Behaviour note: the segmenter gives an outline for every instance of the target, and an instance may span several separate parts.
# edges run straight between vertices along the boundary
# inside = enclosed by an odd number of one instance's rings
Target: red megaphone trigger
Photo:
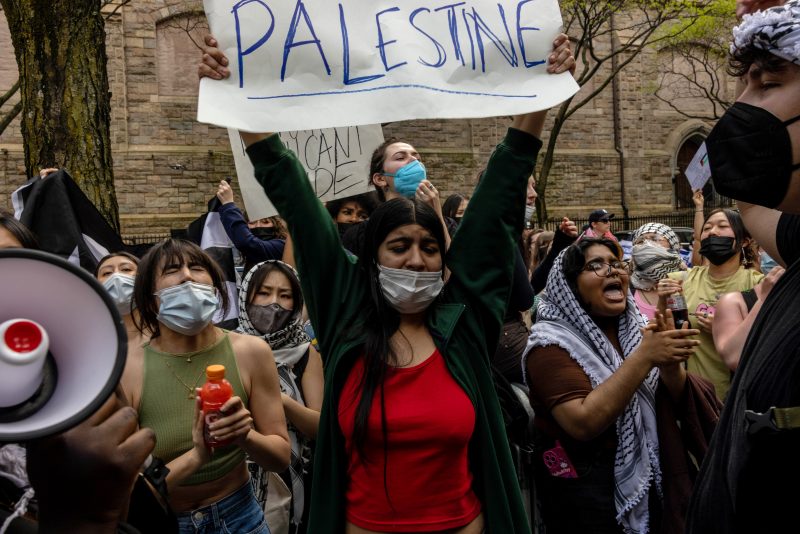
[[[17,320],[6,328],[4,339],[6,347],[11,350],[18,353],[26,353],[35,351],[41,345],[43,338],[42,332],[39,326],[32,322],[27,320]]]

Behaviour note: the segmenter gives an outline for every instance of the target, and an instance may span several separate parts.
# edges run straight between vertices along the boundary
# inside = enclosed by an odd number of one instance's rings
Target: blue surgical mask
[[[413,198],[418,187],[421,182],[426,179],[426,170],[420,161],[415,160],[402,167],[394,174],[384,173],[384,176],[394,177],[394,188],[397,193],[408,198]]]
[[[776,261],[765,252],[760,250],[761,262],[761,270],[764,275],[766,275],[774,268],[778,265]]]
[[[102,284],[111,297],[120,315],[127,315],[131,313],[132,307],[132,298],[135,280],[133,276],[120,273],[114,273]]]
[[[188,336],[194,335],[198,333],[209,324],[219,305],[219,300],[216,289],[212,286],[187,281],[180,285],[164,288],[154,294],[160,298],[160,306],[157,320],[172,330]]]

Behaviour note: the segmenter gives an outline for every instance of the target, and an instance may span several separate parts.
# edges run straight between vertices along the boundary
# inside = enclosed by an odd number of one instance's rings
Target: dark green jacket
[[[528,533],[529,529],[490,370],[490,355],[495,352],[510,291],[516,241],[522,230],[527,181],[533,171],[541,140],[512,128],[497,147],[447,253],[446,263],[452,275],[441,294],[428,310],[429,330],[451,373],[470,398],[476,411],[475,429],[469,446],[469,460],[474,479],[474,490],[481,502],[489,534]],[[325,392],[316,447],[309,529],[311,533],[343,532],[345,523],[345,498],[347,466],[344,437],[337,417],[338,398],[353,363],[364,352],[365,335],[355,326],[362,324],[371,285],[356,258],[349,257],[341,246],[336,226],[313,192],[305,172],[296,158],[275,135],[246,149],[255,167],[255,176],[288,225],[293,241],[305,302],[318,339],[325,368]]]

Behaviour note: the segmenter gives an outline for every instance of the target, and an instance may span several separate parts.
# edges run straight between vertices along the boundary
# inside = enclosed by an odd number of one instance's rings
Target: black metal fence
[[[651,222],[658,222],[674,228],[681,227],[692,228],[694,219],[694,209],[654,214],[650,214],[624,218],[625,217],[615,217],[612,221],[612,231],[634,230],[644,224]],[[543,227],[547,230],[554,230],[558,228],[562,220],[561,218],[552,218],[547,220]],[[588,218],[572,218],[579,229],[588,223]]]
[[[122,236],[123,244],[131,246],[152,244],[157,243],[165,239],[170,237],[171,233],[167,232],[162,233],[153,233],[131,234],[126,234]]]

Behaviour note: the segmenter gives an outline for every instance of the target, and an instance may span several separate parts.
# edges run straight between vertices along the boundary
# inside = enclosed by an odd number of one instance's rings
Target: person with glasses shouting
[[[660,314],[648,324],[629,294],[630,267],[622,259],[622,250],[614,240],[585,237],[557,256],[522,360],[534,412],[535,446],[534,475],[547,533],[585,532],[602,533],[643,532],[680,532],[695,470],[689,454],[701,461],[716,417],[705,420],[700,415],[718,414],[720,408],[710,382],[687,374],[682,364],[693,355],[699,330],[675,328],[671,313]],[[692,436],[688,429],[707,429]],[[699,414],[692,408],[705,407]]]

